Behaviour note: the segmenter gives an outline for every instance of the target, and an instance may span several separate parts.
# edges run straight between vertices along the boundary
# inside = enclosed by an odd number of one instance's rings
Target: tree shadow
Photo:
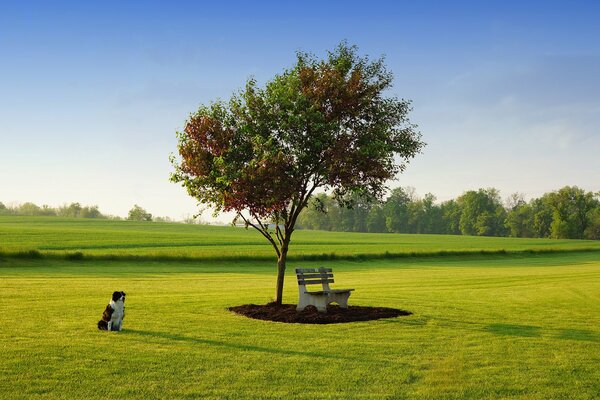
[[[426,316],[416,316],[414,314],[407,316],[410,318],[392,318],[382,319],[378,320],[379,323],[394,324],[399,324],[409,326],[424,326],[428,324],[431,318]]]
[[[600,334],[592,331],[579,329],[561,329],[556,337],[560,339],[572,340],[593,342],[600,343]]]
[[[340,360],[338,359],[355,360],[354,358],[332,354],[313,352],[306,352],[288,349],[284,349],[264,347],[253,345],[248,345],[202,338],[193,337],[167,333],[163,332],[155,332],[132,329],[122,330],[121,334],[134,335],[145,337],[149,337],[174,341],[186,342],[203,345],[216,346],[239,350],[276,354],[331,359]]]
[[[542,328],[535,326],[524,325],[508,324],[503,324],[499,323],[497,324],[491,324],[485,327],[484,330],[491,333],[498,335],[508,336],[531,337],[541,337],[540,329]]]

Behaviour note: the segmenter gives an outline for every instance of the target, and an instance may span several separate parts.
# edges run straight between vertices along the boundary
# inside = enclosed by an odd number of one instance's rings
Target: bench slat
[[[303,274],[298,274],[297,277],[298,279],[302,279],[302,278],[306,279],[319,278],[332,278],[334,274],[330,273],[325,273],[321,274],[315,273],[311,273],[305,274],[307,273]]]
[[[356,290],[354,289],[334,289],[332,290],[326,291],[306,292],[305,291],[306,294],[319,295],[327,294],[331,293],[334,294],[345,293],[350,292]]]
[[[297,274],[302,273],[317,273],[324,272],[331,273],[333,269],[329,268],[314,268],[306,269],[298,268],[295,270]]]
[[[306,280],[300,280],[299,278],[298,283],[300,285],[320,284],[329,283],[334,283],[334,280],[332,279],[320,279],[314,280],[316,279]]]

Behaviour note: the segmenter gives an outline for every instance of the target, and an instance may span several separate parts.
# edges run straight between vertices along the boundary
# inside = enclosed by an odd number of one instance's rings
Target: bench
[[[315,306],[319,312],[326,312],[327,305],[335,302],[342,308],[348,308],[348,299],[351,293],[355,289],[330,289],[329,284],[334,282],[332,268],[304,269],[298,268],[296,271],[298,281],[299,299],[297,307],[297,311],[302,311],[306,306],[311,305]],[[322,284],[322,291],[308,292],[306,285]]]

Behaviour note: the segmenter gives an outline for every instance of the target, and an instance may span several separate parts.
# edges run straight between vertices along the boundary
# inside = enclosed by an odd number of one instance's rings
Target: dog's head
[[[125,292],[121,291],[115,291],[112,296],[112,299],[115,303],[116,302],[120,300],[125,301]]]

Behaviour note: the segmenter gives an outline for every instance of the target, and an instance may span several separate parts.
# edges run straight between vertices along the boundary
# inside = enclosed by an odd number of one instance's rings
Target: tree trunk
[[[277,265],[278,269],[276,291],[276,303],[280,305],[282,304],[283,291],[285,274],[286,264],[287,255],[288,249],[287,245],[282,246],[280,257],[278,259]]]
[[[285,264],[286,262],[284,257],[281,257],[278,261],[277,265],[278,269],[277,279],[276,292],[276,303],[280,305],[282,304],[283,289],[285,273]]]

